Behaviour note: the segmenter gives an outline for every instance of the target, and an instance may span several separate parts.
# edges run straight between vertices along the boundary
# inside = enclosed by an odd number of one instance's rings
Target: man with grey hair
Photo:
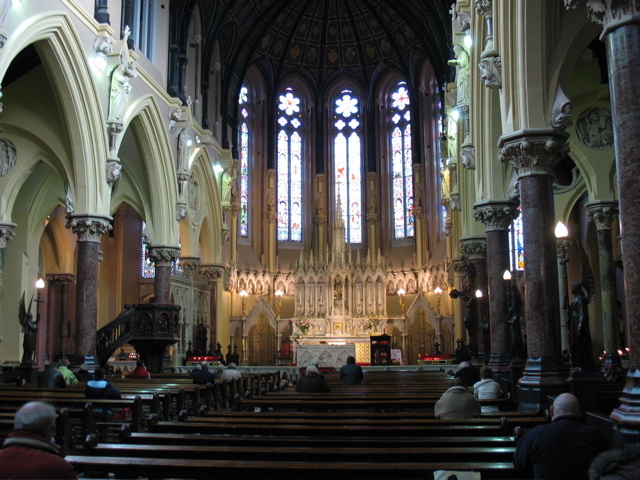
[[[580,405],[578,399],[573,395],[566,392],[557,396],[550,408],[551,423],[533,428],[518,440],[514,457],[514,467],[526,475],[532,475],[536,479],[587,479],[587,472],[592,459],[598,454],[608,448],[608,443],[603,434],[594,427],[583,424],[580,420]]]
[[[0,479],[77,479],[77,475],[74,469],[63,457],[58,447],[53,443],[56,415],[54,407],[44,402],[29,402],[22,406],[16,413],[14,420],[14,430],[10,432],[0,451]]]

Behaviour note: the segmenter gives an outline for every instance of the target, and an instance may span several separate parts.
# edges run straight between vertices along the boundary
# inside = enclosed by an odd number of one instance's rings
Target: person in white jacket
[[[496,399],[502,396],[503,392],[501,386],[492,379],[493,373],[492,368],[485,366],[480,369],[481,380],[473,385],[474,396],[479,399]],[[499,408],[496,406],[482,406],[482,413],[498,412]]]

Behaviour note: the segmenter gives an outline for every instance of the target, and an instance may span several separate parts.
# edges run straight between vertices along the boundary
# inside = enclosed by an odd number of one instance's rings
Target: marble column
[[[518,173],[523,224],[523,241],[526,254],[525,273],[525,295],[528,357],[522,377],[518,382],[521,390],[520,402],[522,408],[530,408],[546,403],[547,396],[566,390],[567,368],[562,360],[559,337],[560,308],[558,296],[558,288],[553,187],[553,167],[567,154],[569,149],[566,143],[569,133],[551,128],[538,128],[518,131],[502,136],[499,141],[501,162],[509,161]]]
[[[627,434],[636,435],[640,432],[640,215],[638,208],[640,201],[640,190],[637,185],[640,174],[640,160],[638,156],[640,149],[640,96],[638,92],[638,80],[640,76],[640,3],[636,0],[592,0],[588,2],[576,0],[564,0],[568,8],[574,8],[581,4],[586,5],[589,18],[603,26],[603,31],[600,37],[606,44],[610,94],[612,109],[616,171],[618,182],[619,212],[621,227],[621,245],[624,268],[626,307],[626,331],[630,350],[629,365],[626,382],[620,399],[621,405],[612,412],[611,416],[620,426],[619,431],[623,437]]]
[[[468,295],[472,299],[470,303],[473,312],[472,317],[474,321],[472,328],[471,338],[473,345],[472,354],[478,361],[482,361],[481,353],[485,356],[490,355],[485,347],[483,323],[488,327],[489,317],[487,298],[487,247],[485,237],[474,236],[470,237],[461,238],[460,250],[463,258],[466,262],[469,276]],[[483,297],[476,299],[476,292],[479,288],[483,293]]]
[[[0,298],[3,298],[4,272],[5,250],[6,249],[7,241],[12,239],[15,234],[15,230],[16,224],[10,223],[0,223]],[[2,313],[2,302],[0,302],[0,321],[4,321],[4,317]]]
[[[604,347],[606,354],[605,359],[610,360],[619,368],[621,361],[618,352],[619,345],[618,332],[617,301],[615,279],[615,266],[613,256],[612,223],[618,218],[618,201],[594,201],[586,204],[588,218],[595,223],[597,236],[599,266],[601,282],[602,318],[604,334]]]
[[[154,289],[154,303],[163,304],[169,304],[171,296],[171,276],[172,262],[180,258],[180,249],[176,247],[164,245],[153,245],[149,247],[149,259],[155,264]]]
[[[76,235],[78,244],[76,273],[77,277],[76,304],[76,354],[94,358],[96,351],[97,309],[98,270],[100,258],[100,242],[101,236],[112,228],[110,224],[111,217],[86,214],[74,214],[67,216],[67,228],[71,228]]]
[[[518,216],[518,202],[510,200],[487,200],[474,204],[474,218],[484,223],[486,234],[489,313],[490,323],[491,354],[489,364],[495,372],[505,374],[511,371],[509,367],[511,362],[508,319],[509,309],[507,290],[510,286],[503,278],[504,272],[509,269],[509,227],[514,219]]]

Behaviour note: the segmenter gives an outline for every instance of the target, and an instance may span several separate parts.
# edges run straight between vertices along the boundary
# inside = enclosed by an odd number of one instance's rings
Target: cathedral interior
[[[236,352],[240,366],[273,366],[284,360],[296,365],[306,347],[355,345],[359,363],[371,363],[370,336],[386,335],[405,366],[427,355],[463,357],[491,365],[499,375],[510,375],[518,365],[524,404],[536,404],[548,393],[562,390],[572,375],[599,376],[602,368],[627,381],[623,396],[633,399],[619,415],[623,420],[640,396],[638,366],[640,277],[636,260],[640,238],[637,202],[639,105],[637,96],[639,7],[637,1],[587,2],[576,0],[234,0],[0,1],[0,146],[0,363],[39,370],[61,356],[104,363],[119,351],[138,351],[153,369],[184,366],[190,356]]]

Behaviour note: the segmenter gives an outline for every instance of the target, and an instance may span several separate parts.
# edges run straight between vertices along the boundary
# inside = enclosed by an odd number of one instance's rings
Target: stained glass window
[[[241,106],[242,123],[240,127],[239,152],[240,162],[240,192],[240,207],[239,232],[241,237],[248,237],[249,230],[248,205],[249,176],[250,134],[248,121],[250,115],[248,101],[249,89],[244,85],[240,90],[239,103]]]
[[[349,243],[362,243],[362,163],[361,140],[362,134],[359,101],[350,90],[343,90],[334,101],[333,123],[334,131],[333,143],[334,149],[334,176],[336,196],[335,201],[337,206],[339,200],[341,207],[341,212],[345,226],[345,240]]]
[[[412,140],[411,119],[409,107],[410,103],[409,94],[404,81],[397,83],[395,90],[391,94],[390,123],[390,139],[391,151],[392,183],[394,238],[399,239],[414,236],[415,230],[414,195],[413,182],[413,166],[411,144]]]
[[[277,137],[277,231],[277,241],[283,241],[302,242],[302,147],[302,129],[304,125],[302,117],[301,101],[292,88],[286,88],[279,97],[277,122],[280,127]]]
[[[518,207],[519,216],[514,220],[513,220],[509,228],[510,264],[510,270],[524,270],[525,262],[525,257],[523,243],[523,229],[521,207]]]
[[[141,253],[141,274],[142,278],[150,279],[155,277],[155,264],[150,260],[148,246],[143,235],[141,245],[142,248]],[[174,260],[171,265],[171,274],[184,274],[180,259]],[[144,233],[146,226],[146,222],[142,221],[142,230]],[[178,236],[178,246],[181,247],[180,234]]]

